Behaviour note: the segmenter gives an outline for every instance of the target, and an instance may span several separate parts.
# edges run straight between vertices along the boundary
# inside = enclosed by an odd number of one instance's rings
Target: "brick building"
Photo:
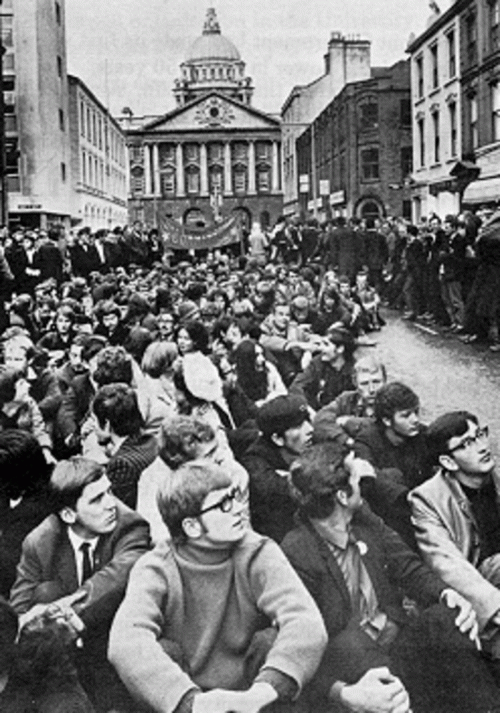
[[[250,78],[245,76],[244,65],[234,44],[222,35],[214,10],[209,8],[202,35],[193,44],[181,66],[181,77],[176,83],[174,91],[177,108],[163,116],[140,119],[130,114],[119,119],[126,133],[129,150],[131,183],[129,201],[129,216],[132,221],[139,220],[149,227],[161,227],[165,217],[174,219],[186,226],[209,226],[217,217],[226,218],[238,213],[246,227],[257,221],[264,226],[274,223],[282,211],[281,171],[280,167],[281,133],[279,119],[251,107],[252,86]]]
[[[311,186],[315,177],[318,183],[317,192],[321,218],[340,214],[359,217],[394,215],[410,216],[411,210],[410,190],[408,182],[412,169],[411,109],[410,94],[410,69],[408,61],[400,61],[391,67],[371,69],[371,78],[347,84],[318,116],[310,127],[297,141],[297,148],[299,181],[310,190],[300,194],[302,213],[311,215],[314,211]],[[314,157],[316,170],[311,171]]]
[[[459,0],[456,4],[459,11],[460,23],[462,106],[463,159],[474,162],[479,176],[467,186],[463,195],[463,203],[466,208],[482,205],[493,207],[500,205],[500,0]]]

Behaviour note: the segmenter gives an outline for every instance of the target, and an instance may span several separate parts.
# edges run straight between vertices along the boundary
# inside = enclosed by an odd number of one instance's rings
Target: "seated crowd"
[[[269,237],[252,230],[248,257],[218,250],[171,264],[155,235],[144,236],[138,227],[111,235],[81,231],[65,250],[56,242],[59,235],[14,234],[1,257],[4,294],[0,375],[0,711],[7,713],[317,713],[440,713],[500,711],[500,489],[486,426],[468,410],[443,414],[428,425],[421,422],[419,397],[409,386],[393,379],[374,349],[373,335],[385,325],[378,308],[390,296],[383,277],[391,256],[389,237],[372,223],[349,230],[343,223],[315,242],[296,226],[281,220]],[[30,255],[21,271],[21,248]]]

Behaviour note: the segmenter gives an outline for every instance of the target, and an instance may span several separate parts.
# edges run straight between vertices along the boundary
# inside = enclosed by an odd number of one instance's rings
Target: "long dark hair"
[[[256,343],[250,339],[244,339],[238,346],[234,352],[234,359],[237,379],[238,383],[246,395],[254,402],[266,397],[268,389],[268,381],[267,370],[259,371],[256,368]]]

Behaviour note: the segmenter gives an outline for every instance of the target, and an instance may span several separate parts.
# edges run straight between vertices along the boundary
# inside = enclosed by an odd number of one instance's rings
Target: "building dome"
[[[202,35],[195,40],[187,55],[186,62],[191,62],[210,59],[238,61],[241,59],[239,52],[233,43],[227,38],[221,34],[220,26],[217,19],[214,8],[210,8],[207,13]]]

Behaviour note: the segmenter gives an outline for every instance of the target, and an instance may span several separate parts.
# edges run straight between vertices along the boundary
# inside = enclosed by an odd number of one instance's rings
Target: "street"
[[[408,385],[417,393],[421,400],[423,421],[428,423],[434,418],[447,411],[461,409],[468,410],[478,415],[482,423],[490,426],[493,446],[498,453],[500,440],[500,409],[498,405],[498,398],[500,391],[500,355],[489,352],[486,346],[465,345],[456,337],[434,334],[417,324],[404,321],[398,312],[387,311],[383,314],[388,324],[378,334],[372,335],[377,344],[375,351],[386,364],[389,379],[401,381]],[[360,354],[368,353],[374,349],[366,347],[359,350]]]

